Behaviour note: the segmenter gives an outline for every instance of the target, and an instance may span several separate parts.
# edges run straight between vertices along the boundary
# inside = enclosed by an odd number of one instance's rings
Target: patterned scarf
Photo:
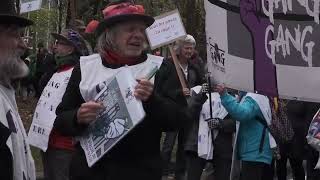
[[[73,66],[79,62],[80,56],[75,53],[70,54],[65,56],[60,56],[56,55],[55,58],[56,64],[57,69],[60,69],[67,66]]]

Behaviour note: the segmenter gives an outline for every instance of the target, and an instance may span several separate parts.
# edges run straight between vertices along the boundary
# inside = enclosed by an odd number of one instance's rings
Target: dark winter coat
[[[154,92],[148,101],[143,104],[146,114],[145,119],[130,132],[99,161],[92,168],[88,168],[85,158],[84,153],[79,145],[71,166],[71,179],[110,180],[126,180],[130,179],[145,180],[161,180],[161,174],[160,141],[162,131],[174,130],[182,127],[184,123],[190,120],[186,109],[176,103],[183,95],[175,92],[179,85],[173,67],[169,65],[165,60],[155,77]],[[59,131],[65,135],[77,136],[81,135],[87,127],[77,123],[77,112],[79,108],[84,101],[80,93],[79,86],[81,79],[81,74],[80,65],[77,65],[74,69],[67,88],[61,103],[56,110],[57,118],[54,125]],[[110,65],[103,61],[103,65],[110,68]]]
[[[292,155],[295,157],[303,157],[305,154],[306,147],[308,147],[305,136],[306,137],[309,126],[313,118],[313,117],[320,107],[320,103],[306,102],[292,100],[288,102],[287,107],[287,115],[290,122],[291,120],[294,133],[294,136],[291,143],[292,147]]]
[[[185,150],[193,150],[193,151],[197,150],[198,135],[199,123],[199,116],[197,117],[193,117],[192,121],[186,124],[185,128],[182,130],[183,135],[184,147]],[[196,86],[201,85],[204,83],[204,72],[201,71],[200,67],[196,65],[189,62],[188,65],[188,75],[186,79],[187,84],[188,88],[192,88]],[[194,108],[192,103],[196,103],[196,106],[198,106],[198,103],[202,102],[202,104],[204,103],[203,99],[199,99],[199,100],[200,101],[191,103],[190,102],[190,96],[188,101],[189,105],[189,108]]]
[[[12,157],[13,159],[11,152],[6,143],[11,133],[10,130],[1,123],[0,124],[0,171],[1,171],[0,175],[0,179],[12,180],[13,178],[13,166]]]

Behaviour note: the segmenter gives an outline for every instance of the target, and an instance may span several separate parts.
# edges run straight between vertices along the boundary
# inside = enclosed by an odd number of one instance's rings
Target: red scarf
[[[115,52],[109,51],[108,50],[100,54],[103,56],[104,61],[111,65],[122,65],[120,66],[127,65],[135,65],[140,63],[144,61],[146,59],[141,58],[140,56],[135,58],[129,58],[121,57],[117,54]]]
[[[74,65],[63,65],[59,67],[57,71],[58,73],[61,72],[66,71],[74,67]]]

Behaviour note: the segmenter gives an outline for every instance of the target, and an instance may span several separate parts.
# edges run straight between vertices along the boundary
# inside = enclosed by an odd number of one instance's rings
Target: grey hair
[[[98,39],[96,47],[98,52],[101,53],[102,53],[107,49],[115,51],[117,50],[117,45],[115,44],[114,37],[118,28],[116,27],[118,26],[115,26],[110,28],[109,27],[108,31],[104,31],[98,38]]]
[[[116,52],[120,49],[118,49],[118,45],[115,43],[114,38],[116,34],[117,33],[118,33],[121,27],[121,22],[120,24],[116,24],[116,25],[109,28],[108,30],[103,32],[98,38],[96,46],[97,52],[101,54],[102,53],[106,51],[106,49],[111,50],[115,52]],[[146,41],[143,45],[144,49],[146,49],[150,46],[149,45]]]
[[[184,39],[180,40],[179,40],[176,42],[174,47],[176,54],[179,54],[182,47],[186,44],[192,44],[194,48],[196,46],[196,42],[193,36],[188,34]]]

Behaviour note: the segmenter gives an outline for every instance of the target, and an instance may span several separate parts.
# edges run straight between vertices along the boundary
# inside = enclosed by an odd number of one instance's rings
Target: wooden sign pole
[[[170,52],[173,59],[174,64],[176,69],[177,75],[178,73],[179,80],[183,89],[188,87],[187,86],[187,85],[183,74],[179,65],[178,59],[176,54],[174,50],[173,51],[173,47],[170,43],[169,48]]]

